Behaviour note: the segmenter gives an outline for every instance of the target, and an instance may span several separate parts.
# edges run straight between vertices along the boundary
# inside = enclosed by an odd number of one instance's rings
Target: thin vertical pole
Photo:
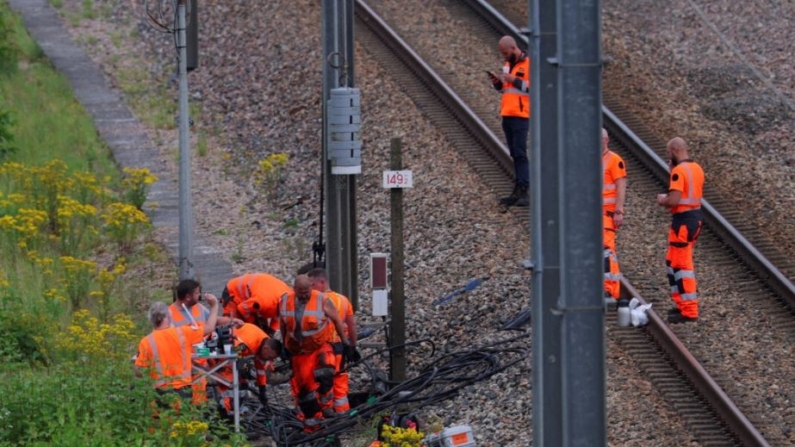
[[[179,151],[180,157],[179,174],[179,280],[191,278],[195,276],[193,261],[193,227],[190,168],[191,162],[189,143],[189,118],[187,72],[186,29],[186,0],[179,0],[178,7],[178,27],[179,73]]]
[[[390,349],[390,373],[391,380],[401,382],[405,380],[406,362],[404,345],[406,337],[405,332],[405,310],[403,277],[404,269],[403,220],[403,188],[392,188],[391,193],[391,262],[392,266],[391,297],[391,304]],[[390,150],[390,170],[402,170],[402,140],[394,137],[391,141]]]
[[[557,66],[551,61],[555,58],[557,31],[556,13],[557,5],[556,0],[534,0],[531,16],[534,22],[530,26],[533,33],[533,57],[531,67],[533,128],[531,134],[533,163],[532,238],[533,264],[533,406],[534,444],[540,446],[560,446],[562,441],[562,418],[560,344],[561,319],[557,310],[560,293],[560,257],[559,253],[560,225],[559,164],[557,122],[558,93]]]

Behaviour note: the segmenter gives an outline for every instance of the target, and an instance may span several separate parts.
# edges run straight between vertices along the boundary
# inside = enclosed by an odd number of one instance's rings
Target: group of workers
[[[262,273],[248,274],[231,279],[223,290],[220,300],[210,293],[202,294],[200,284],[192,279],[184,279],[177,285],[175,301],[169,306],[159,301],[151,305],[148,316],[154,330],[140,341],[135,363],[137,375],[149,374],[159,395],[173,393],[199,404],[207,401],[206,379],[198,370],[205,370],[213,360],[197,355],[193,348],[212,336],[217,326],[231,326],[232,350],[237,357],[254,357],[258,397],[263,404],[267,404],[266,384],[269,370],[273,370],[273,361],[280,357],[290,362],[292,371],[291,389],[298,418],[302,420],[307,431],[314,431],[324,418],[349,411],[347,361],[358,361],[361,357],[356,349],[357,331],[353,308],[347,297],[329,290],[327,274],[323,268],[313,268],[297,275],[292,288],[273,275]],[[231,416],[233,391],[219,381],[219,408]],[[219,373],[228,383],[232,383],[232,364],[221,369]],[[202,296],[209,308],[199,301]]]
[[[699,317],[697,289],[693,259],[693,248],[700,233],[703,221],[701,206],[704,178],[704,173],[701,167],[689,157],[687,143],[678,136],[669,141],[666,148],[669,166],[671,170],[668,193],[658,195],[656,203],[669,209],[673,217],[669,231],[666,263],[671,297],[675,304],[667,316],[670,323],[694,322]],[[494,88],[501,93],[500,113],[507,145],[514,164],[515,183],[511,195],[500,199],[500,205],[525,207],[529,205],[529,163],[527,155],[527,141],[530,113],[530,57],[519,48],[514,38],[505,35],[498,41],[498,50],[504,61],[502,73],[488,73]],[[626,167],[623,159],[608,148],[609,138],[607,131],[602,128],[603,216],[603,232],[604,286],[606,296],[619,299],[621,274],[616,251],[616,234],[623,223],[627,181]]]

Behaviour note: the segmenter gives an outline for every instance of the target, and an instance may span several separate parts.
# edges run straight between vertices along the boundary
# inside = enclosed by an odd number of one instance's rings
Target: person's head
[[[500,53],[504,60],[512,64],[516,62],[520,56],[522,52],[518,47],[514,38],[510,36],[503,36],[499,41],[498,45],[498,49]]]
[[[271,337],[269,337],[262,341],[257,352],[257,358],[263,361],[268,361],[276,359],[280,354],[282,349],[282,345],[280,341]]]
[[[228,286],[225,286],[222,292],[220,302],[221,306],[226,306],[232,299],[232,297],[229,291]]]
[[[328,290],[328,277],[325,269],[321,268],[314,268],[307,273],[312,282],[313,289],[320,292],[324,292]]]
[[[315,268],[324,268],[325,266],[325,262],[323,261],[313,261],[305,264],[300,267],[296,273],[297,275],[306,274],[311,270]]]
[[[683,160],[688,158],[688,147],[686,142],[680,137],[675,137],[668,142],[666,146],[666,150],[669,157],[675,164]]]
[[[168,321],[169,317],[169,312],[168,307],[165,303],[157,301],[153,303],[150,307],[148,313],[148,319],[154,328],[158,328]]]
[[[312,289],[312,280],[306,275],[298,275],[295,280],[294,285],[294,290],[296,298],[303,302],[308,301],[311,295]]]
[[[177,300],[189,307],[198,303],[201,293],[201,284],[197,281],[193,279],[183,279],[177,286]]]
[[[609,136],[608,133],[605,128],[601,128],[601,138],[602,144],[601,142],[602,153],[604,153],[608,151]]]

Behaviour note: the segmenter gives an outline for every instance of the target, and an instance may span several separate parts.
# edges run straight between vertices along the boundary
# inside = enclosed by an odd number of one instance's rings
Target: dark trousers
[[[516,184],[523,188],[529,188],[529,163],[527,153],[527,143],[529,128],[529,119],[517,117],[502,117],[502,126],[514,165]]]

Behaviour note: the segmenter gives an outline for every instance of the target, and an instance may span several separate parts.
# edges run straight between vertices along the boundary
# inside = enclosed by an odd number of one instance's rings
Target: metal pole
[[[240,383],[239,378],[239,373],[237,367],[237,358],[227,359],[226,361],[232,364],[233,370],[233,395],[234,415],[234,419],[235,431],[238,432],[240,431],[240,398],[239,387]]]
[[[186,33],[186,0],[178,0],[178,27],[179,77],[179,152],[180,156],[179,173],[179,279],[189,279],[195,276],[194,267],[192,258],[193,228],[190,169],[191,163],[189,143],[189,119],[187,70]]]
[[[534,446],[560,446],[562,441],[562,416],[560,346],[561,321],[558,310],[558,299],[560,295],[560,255],[559,251],[560,229],[559,161],[557,123],[558,91],[557,66],[552,63],[556,53],[557,24],[556,19],[556,0],[534,0],[531,16],[535,22],[530,25],[533,35],[533,56],[531,67],[533,128],[531,134],[533,163],[532,213],[533,289],[533,404]]]
[[[335,175],[331,173],[331,163],[328,158],[328,146],[329,136],[326,103],[330,96],[330,89],[342,86],[353,87],[354,75],[353,44],[353,0],[323,0],[323,43],[324,47],[323,74],[324,87],[323,96],[323,143],[325,188],[327,204],[327,243],[326,266],[329,276],[330,287],[348,297],[355,308],[358,308],[358,270],[356,226],[356,177],[352,175]]]
[[[606,445],[604,306],[603,301],[601,163],[600,140],[601,130],[601,48],[600,17],[601,5],[599,0],[558,0],[559,118],[561,194],[562,201],[561,214],[561,275],[562,321],[561,344],[563,421],[563,447],[594,447]]]
[[[391,261],[392,265],[391,300],[390,348],[397,346],[399,347],[390,350],[390,377],[392,381],[401,382],[405,380],[406,363],[405,350],[402,346],[405,344],[405,312],[403,270],[404,265],[403,222],[403,188],[392,188],[391,193]],[[390,169],[395,171],[402,170],[402,154],[401,139],[396,138],[391,140],[391,161]]]

